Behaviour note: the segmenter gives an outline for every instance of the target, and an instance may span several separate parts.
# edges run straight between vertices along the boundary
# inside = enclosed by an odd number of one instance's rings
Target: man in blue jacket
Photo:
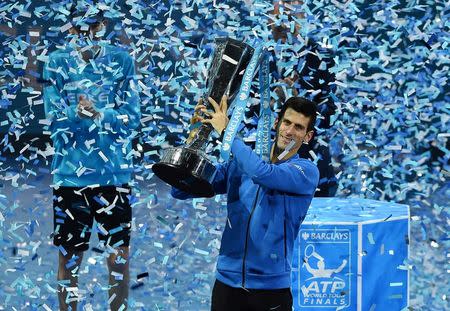
[[[77,304],[83,297],[78,293],[77,278],[84,252],[89,248],[89,240],[92,231],[97,232],[100,240],[106,250],[109,273],[109,284],[110,306],[112,310],[124,310],[127,306],[129,275],[129,246],[131,225],[130,186],[133,155],[131,141],[140,122],[140,112],[139,99],[134,80],[135,72],[133,59],[127,52],[99,40],[105,25],[102,11],[94,6],[89,10],[85,7],[72,7],[72,37],[66,46],[50,54],[43,73],[48,85],[44,90],[44,103],[54,148],[54,156],[52,164],[53,183],[54,231],[53,235],[54,243],[59,249],[58,281],[58,296],[61,310],[76,310]],[[94,219],[98,223],[93,230]]]
[[[213,289],[211,311],[232,310],[292,310],[291,279],[291,263],[293,247],[301,223],[305,217],[319,180],[318,168],[310,160],[300,158],[297,153],[302,144],[309,142],[313,134],[313,128],[316,117],[316,104],[304,98],[294,97],[285,102],[276,121],[276,136],[271,151],[270,164],[264,161],[240,139],[235,139],[231,148],[233,156],[229,162],[217,166],[218,171],[212,184],[217,195],[227,193],[227,211],[228,215],[223,234],[217,266],[216,281]],[[207,112],[204,106],[198,106],[209,118],[195,117],[205,123],[210,123],[220,135],[228,125],[226,97],[219,106],[214,100],[208,99],[216,112]],[[173,187],[172,194],[177,199],[185,199],[191,196]]]

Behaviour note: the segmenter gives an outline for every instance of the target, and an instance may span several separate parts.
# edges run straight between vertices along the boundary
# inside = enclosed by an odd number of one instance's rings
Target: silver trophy
[[[216,172],[214,163],[210,161],[205,153],[206,146],[213,128],[210,124],[202,124],[198,130],[196,136],[191,143],[183,147],[168,148],[164,150],[160,162],[153,165],[152,169],[155,175],[167,183],[181,190],[196,196],[209,197],[214,196],[214,191],[212,185]],[[219,104],[223,95],[226,94],[228,98],[228,102],[232,102],[238,91],[245,71],[252,57],[254,50],[252,47],[240,41],[228,38],[220,38],[215,41],[216,45],[212,61],[208,72],[207,89],[203,96],[203,102],[209,110],[214,110],[207,99],[209,96]]]

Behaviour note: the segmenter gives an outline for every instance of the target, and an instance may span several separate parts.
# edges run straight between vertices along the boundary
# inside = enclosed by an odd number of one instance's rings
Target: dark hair
[[[305,116],[310,118],[307,129],[307,131],[313,130],[316,121],[317,109],[317,104],[312,101],[302,97],[291,97],[285,102],[280,111],[278,115],[278,118],[281,122],[287,109],[291,108],[295,111],[304,115]]]

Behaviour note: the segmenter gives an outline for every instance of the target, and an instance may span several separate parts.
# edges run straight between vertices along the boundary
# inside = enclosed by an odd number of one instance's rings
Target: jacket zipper
[[[287,198],[283,197],[284,207],[284,256],[286,260],[287,258],[287,246],[286,225],[286,218],[287,220],[286,213],[286,199]]]
[[[245,284],[246,280],[245,278],[246,262],[247,250],[248,244],[248,240],[250,225],[251,219],[253,214],[256,207],[258,197],[260,188],[260,186],[258,186],[258,187],[255,200],[250,214],[249,217],[247,225],[246,236],[245,243],[243,260],[242,271],[242,287],[245,288]]]
[[[287,256],[287,245],[286,238],[287,240],[286,233],[286,219],[284,219],[284,256],[286,260]]]

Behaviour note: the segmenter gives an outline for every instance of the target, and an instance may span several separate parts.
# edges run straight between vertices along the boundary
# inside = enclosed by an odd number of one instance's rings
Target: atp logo
[[[350,306],[351,288],[350,272],[351,244],[351,232],[347,229],[301,229],[301,233],[302,240],[299,251],[299,263],[302,263],[300,269],[299,286],[298,297],[299,305],[303,307],[329,307],[340,308]]]

